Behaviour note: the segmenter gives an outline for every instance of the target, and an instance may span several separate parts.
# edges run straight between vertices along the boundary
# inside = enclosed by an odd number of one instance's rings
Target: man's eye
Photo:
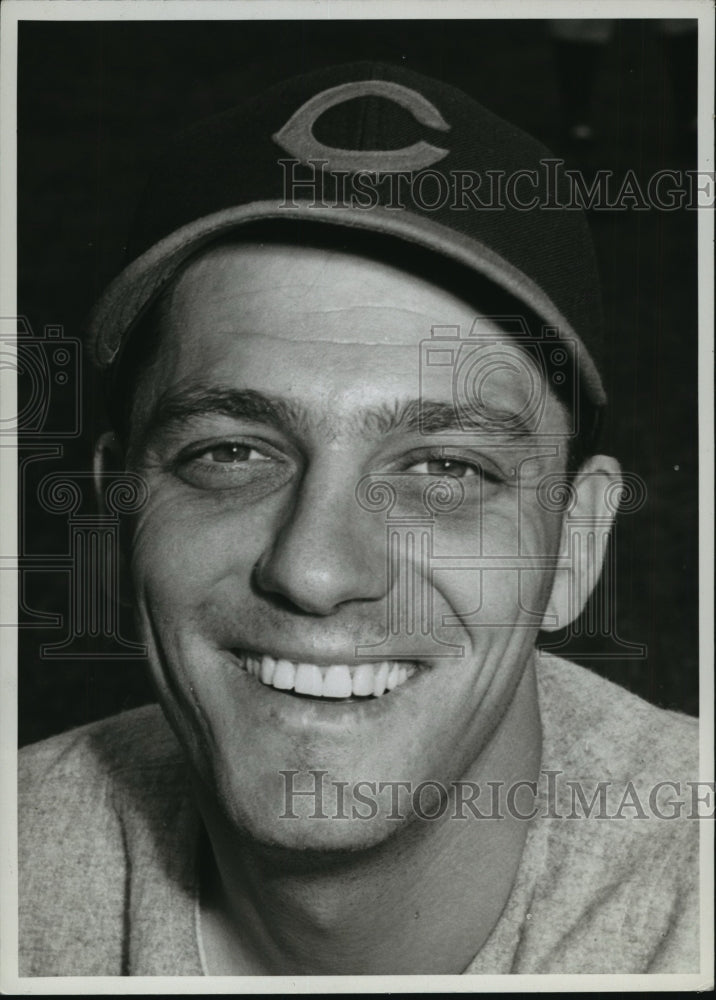
[[[464,478],[482,474],[482,470],[474,464],[451,458],[432,458],[412,465],[408,471],[417,474],[439,476],[450,475],[456,478]]]
[[[241,488],[256,485],[260,483],[276,485],[279,480],[283,481],[291,473],[292,465],[270,447],[228,440],[198,445],[178,456],[173,465],[174,473],[185,482],[198,488],[216,490]]]
[[[226,464],[233,463],[260,461],[269,461],[267,456],[251,446],[231,442],[213,446],[205,451],[200,457],[207,461]]]

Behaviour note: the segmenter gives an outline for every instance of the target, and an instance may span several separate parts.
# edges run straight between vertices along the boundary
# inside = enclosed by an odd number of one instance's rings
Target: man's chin
[[[239,838],[263,852],[293,853],[304,858],[303,863],[309,864],[313,856],[324,861],[333,854],[337,862],[341,856],[375,850],[400,833],[417,819],[406,800],[395,801],[395,793],[388,790],[372,798],[364,790],[360,800],[356,800],[337,783],[339,791],[336,795],[326,779],[326,790],[321,799],[302,797],[290,788],[273,802],[265,800],[247,809],[238,805],[234,796],[220,796],[218,812],[229,836],[238,834]],[[210,813],[217,813],[212,807]]]
[[[309,866],[313,863],[327,864],[332,857],[336,863],[348,856],[376,850],[401,832],[408,820],[390,820],[382,816],[363,821],[355,819],[339,820],[334,818],[322,819],[306,817],[297,819],[283,819],[272,825],[255,818],[243,824],[242,838],[250,843],[258,852],[283,856],[295,855],[297,866]]]

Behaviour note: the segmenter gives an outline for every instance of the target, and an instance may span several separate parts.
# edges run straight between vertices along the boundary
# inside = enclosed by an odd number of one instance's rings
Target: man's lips
[[[385,661],[372,663],[318,665],[314,663],[292,661],[287,659],[277,659],[266,654],[260,656],[238,650],[231,650],[241,667],[263,684],[278,690],[319,698],[334,699],[382,697],[386,693],[403,684],[417,671],[418,665],[414,662]]]

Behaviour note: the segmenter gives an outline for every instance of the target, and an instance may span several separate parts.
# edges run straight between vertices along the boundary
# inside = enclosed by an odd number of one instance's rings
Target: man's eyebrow
[[[159,400],[148,422],[148,433],[153,433],[198,417],[214,414],[240,420],[266,424],[279,430],[304,431],[314,426],[337,434],[335,417],[320,411],[311,415],[304,405],[294,400],[249,389],[193,384],[166,392]],[[483,405],[457,406],[448,402],[415,398],[359,408],[345,422],[344,429],[350,433],[368,438],[396,433],[421,433],[426,435],[449,432],[468,432],[501,434],[510,439],[526,437],[534,431],[526,417],[512,409],[499,410]]]
[[[268,424],[279,429],[290,427],[299,428],[306,423],[306,414],[303,407],[282,397],[265,394],[254,390],[229,387],[209,387],[199,384],[169,391],[160,398],[151,415],[148,425],[150,433],[206,415],[221,415],[236,419]]]
[[[520,413],[511,408],[499,409],[475,402],[457,404],[427,399],[414,399],[403,402],[396,402],[392,407],[388,405],[367,409],[363,412],[362,419],[367,430],[385,434],[397,431],[419,432],[426,435],[449,432],[500,433],[511,439],[525,437],[534,432],[528,414]]]

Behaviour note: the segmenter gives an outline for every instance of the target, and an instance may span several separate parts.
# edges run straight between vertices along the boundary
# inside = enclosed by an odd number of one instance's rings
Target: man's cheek
[[[434,526],[432,551],[427,561],[435,570],[426,574],[451,610],[447,616],[438,606],[442,626],[447,626],[446,631],[462,626],[475,629],[472,643],[483,646],[489,637],[479,633],[488,626],[507,627],[533,624],[538,628],[548,595],[552,571],[543,566],[533,570],[534,560],[556,557],[559,523],[552,523],[540,509],[533,509],[524,518],[519,531],[515,496],[510,496],[484,505],[482,517],[444,519]]]
[[[500,556],[513,558],[519,554],[521,546],[533,547],[535,531],[539,531],[539,526],[526,521],[523,532],[518,531],[518,507],[516,495],[512,492],[506,492],[473,504],[461,511],[437,519],[431,527],[432,543],[432,552],[449,566],[450,557],[454,558],[455,570],[477,568],[477,560],[483,559],[492,568],[498,569]],[[475,566],[468,566],[470,559],[475,560]]]
[[[138,582],[167,586],[178,593],[184,588],[190,589],[201,581],[223,575],[229,571],[235,558],[238,537],[252,537],[240,532],[233,518],[219,517],[178,500],[163,500],[159,498],[144,511],[136,524],[132,542],[133,575]]]

